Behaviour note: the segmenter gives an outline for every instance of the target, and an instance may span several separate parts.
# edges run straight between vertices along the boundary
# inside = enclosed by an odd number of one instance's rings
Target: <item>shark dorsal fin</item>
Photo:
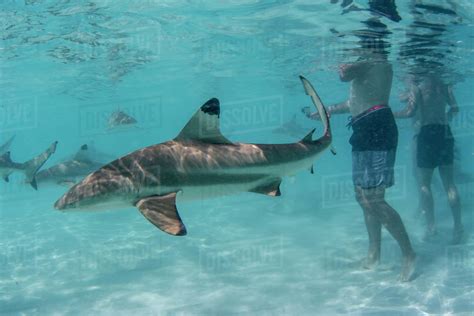
[[[220,127],[220,123],[219,119],[220,115],[220,104],[218,99],[212,98],[202,105],[185,126],[174,140],[178,141],[189,140],[197,140],[202,142],[222,144],[231,144],[233,143],[221,134]]]
[[[6,152],[0,156],[0,160],[4,161],[5,162],[12,162],[11,160],[10,151],[8,151]]]
[[[8,149],[9,151],[9,148],[15,137],[15,136],[14,134],[11,138],[2,145],[0,147],[0,154],[1,154],[7,151]]]
[[[73,160],[81,161],[88,160],[87,154],[88,152],[88,146],[87,144],[83,144],[79,149],[74,156]]]

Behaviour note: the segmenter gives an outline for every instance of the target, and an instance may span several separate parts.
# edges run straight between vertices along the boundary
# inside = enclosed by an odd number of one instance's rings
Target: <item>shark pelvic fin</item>
[[[196,140],[209,143],[220,144],[231,144],[233,143],[221,134],[220,127],[220,123],[219,119],[220,115],[220,104],[218,99],[212,98],[203,105],[199,109],[188,122],[175,139],[176,141],[189,140]]]
[[[283,179],[279,178],[273,181],[263,185],[261,185],[251,190],[250,191],[250,192],[268,195],[269,196],[281,196],[280,185],[282,180]]]
[[[175,192],[162,196],[150,196],[142,199],[137,202],[136,205],[140,212],[153,224],[161,230],[171,235],[180,236],[186,235],[187,231],[178,213],[176,206],[176,192]]]
[[[303,143],[309,143],[313,142],[312,137],[312,136],[315,131],[315,129],[313,129],[300,141]]]

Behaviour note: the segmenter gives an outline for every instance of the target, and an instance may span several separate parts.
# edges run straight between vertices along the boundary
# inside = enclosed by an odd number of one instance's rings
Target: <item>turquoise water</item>
[[[464,174],[474,173],[473,160],[473,7],[470,1],[398,1],[397,6],[402,20],[398,23],[369,10],[350,10],[332,1],[199,1],[116,1],[106,0],[78,1],[6,0],[1,3],[2,40],[0,46],[0,145],[15,135],[10,151],[13,161],[24,162],[46,149],[54,141],[59,141],[57,150],[42,169],[48,168],[75,154],[86,143],[93,158],[104,163],[146,146],[166,141],[175,137],[197,109],[212,96],[221,101],[221,128],[224,135],[235,142],[282,143],[298,141],[314,127],[319,136],[323,128],[320,122],[307,120],[299,109],[310,104],[298,78],[301,73],[311,81],[326,105],[342,101],[348,97],[349,86],[339,81],[336,69],[341,62],[354,61],[358,39],[354,30],[367,30],[366,20],[376,17],[390,30],[385,40],[391,43],[389,58],[396,70],[390,103],[395,110],[403,107],[397,96],[404,90],[404,77],[415,69],[420,57],[442,65],[445,80],[452,83],[461,112],[451,125],[457,141],[459,163]],[[275,198],[251,193],[176,203],[189,234],[183,238],[167,235],[149,223],[134,207],[122,210],[64,213],[54,210],[53,203],[68,190],[67,185],[39,181],[37,192],[28,185],[19,171],[0,184],[0,314],[13,315],[275,315],[381,315],[472,314],[474,310],[472,216],[474,180],[459,181],[466,237],[462,245],[449,245],[452,217],[439,181],[435,176],[434,186],[438,235],[433,242],[423,242],[424,221],[415,215],[417,198],[410,151],[412,129],[409,121],[399,121],[400,137],[396,168],[396,185],[387,192],[387,199],[400,213],[419,256],[417,277],[410,283],[399,283],[400,253],[395,241],[384,231],[381,264],[374,272],[361,269],[359,263],[366,253],[367,237],[361,210],[354,200],[351,178],[351,149],[348,143],[351,131],[346,128],[346,116],[331,117],[336,157],[327,150],[314,164],[315,173],[301,172],[282,181],[282,196]],[[106,124],[111,112],[121,109],[137,119],[136,125],[111,130]],[[360,9],[370,8],[367,0],[352,3]]]

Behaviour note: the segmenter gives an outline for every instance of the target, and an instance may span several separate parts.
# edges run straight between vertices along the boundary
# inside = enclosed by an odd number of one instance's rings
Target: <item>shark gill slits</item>
[[[219,118],[220,114],[220,104],[218,99],[217,98],[213,98],[209,100],[205,103],[205,104],[201,106],[201,111],[202,111],[207,114],[212,115],[217,115]]]

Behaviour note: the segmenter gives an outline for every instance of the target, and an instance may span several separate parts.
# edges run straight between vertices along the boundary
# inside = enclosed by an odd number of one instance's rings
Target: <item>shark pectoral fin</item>
[[[202,105],[198,111],[192,117],[174,140],[178,141],[187,140],[197,140],[208,143],[217,144],[232,144],[232,142],[222,135],[220,128],[220,104],[218,99],[212,98]]]
[[[9,182],[9,175],[4,176],[3,178],[5,182]]]
[[[152,196],[141,199],[135,204],[140,211],[150,222],[163,231],[171,235],[180,236],[186,235],[187,231],[178,213],[176,206],[176,192],[175,192],[161,196]]]
[[[280,196],[281,194],[280,188],[281,180],[280,178],[276,180],[263,185],[261,185],[251,190],[250,191],[250,192],[268,195],[269,196]]]
[[[314,169],[312,164],[309,170],[311,174],[314,174]]]

